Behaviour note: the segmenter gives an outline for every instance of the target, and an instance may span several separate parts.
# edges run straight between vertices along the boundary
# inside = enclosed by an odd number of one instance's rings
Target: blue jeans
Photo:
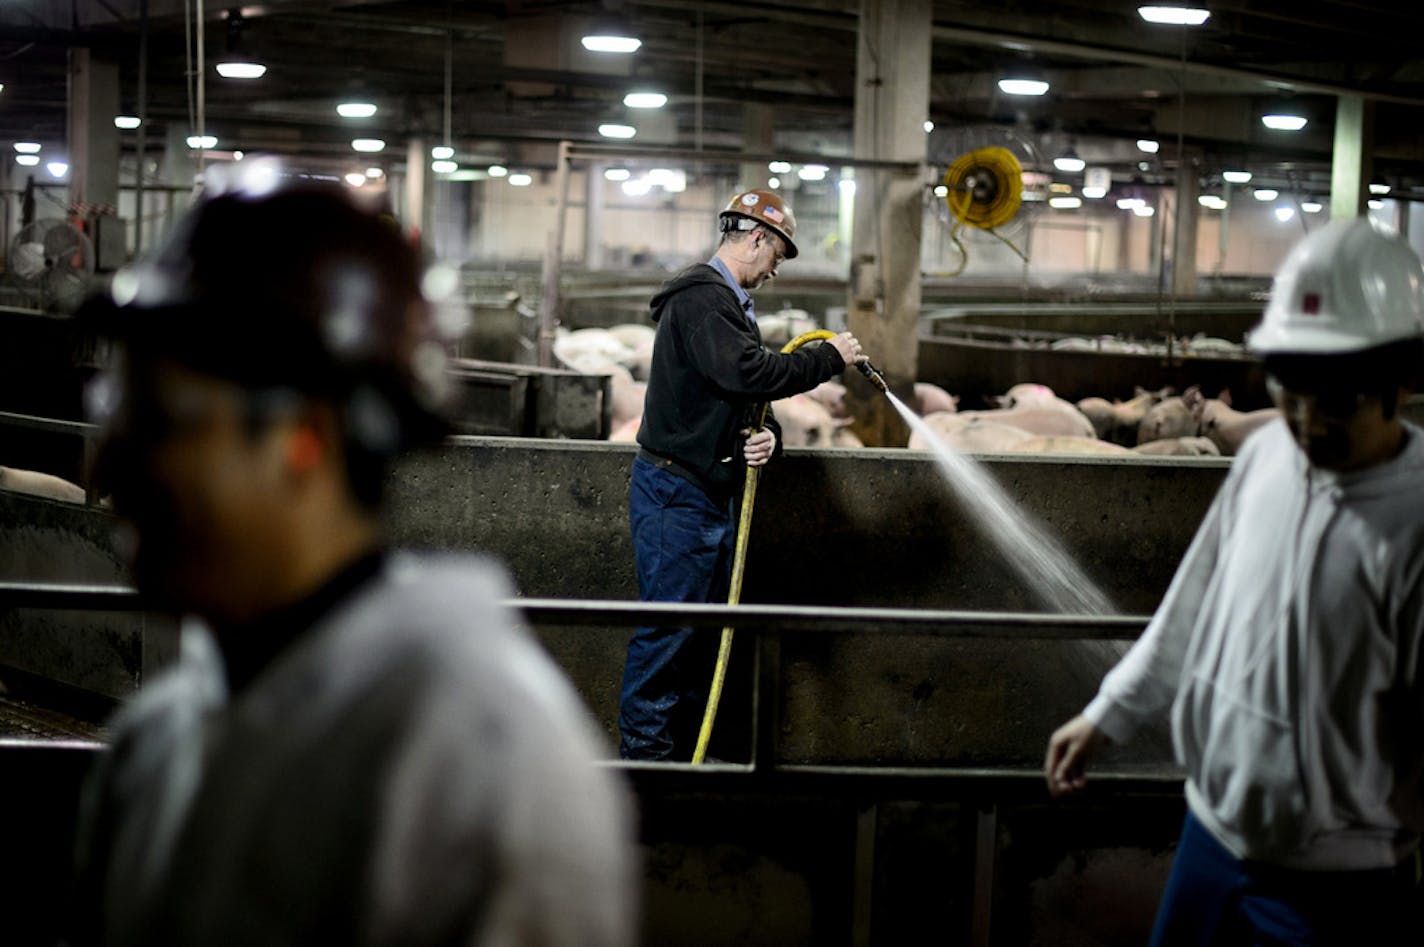
[[[1313,945],[1377,945],[1418,942],[1419,889],[1414,880],[1414,859],[1392,869],[1313,871],[1289,869],[1239,859],[1222,846],[1189,812],[1150,941],[1152,947],[1176,947],[1180,945]]]
[[[700,487],[639,457],[632,469],[629,509],[640,596],[643,601],[707,603],[726,601],[735,536],[733,502],[715,503]],[[646,627],[636,629],[629,643],[620,697],[620,757],[641,760],[689,760],[695,746],[715,661],[718,631],[683,627]]]

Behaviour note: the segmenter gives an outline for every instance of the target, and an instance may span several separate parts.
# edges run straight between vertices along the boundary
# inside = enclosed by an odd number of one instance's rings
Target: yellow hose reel
[[[1012,151],[1002,147],[992,145],[961,154],[945,171],[942,182],[946,189],[945,202],[955,222],[951,230],[951,239],[963,257],[961,264],[951,275],[962,273],[968,261],[968,256],[959,235],[963,227],[967,226],[988,232],[1000,240],[1027,262],[1027,258],[1015,244],[997,232],[997,228],[1004,226],[1019,212],[1022,198],[1022,166]]]

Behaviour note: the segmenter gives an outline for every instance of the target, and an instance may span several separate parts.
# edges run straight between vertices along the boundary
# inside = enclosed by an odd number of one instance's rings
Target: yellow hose
[[[730,658],[734,627],[728,626],[723,628],[706,708],[691,762],[697,765],[703,763],[711,736]],[[739,604],[754,502],[760,471],[760,467],[747,467],[728,597],[728,605]],[[834,338],[835,333],[827,330],[814,330],[798,336],[782,347],[782,354],[789,354],[808,342]],[[764,403],[757,418],[756,431],[762,430],[767,409]]]
[[[960,237],[961,228],[968,226],[986,231],[1001,241],[1027,263],[1027,256],[1011,241],[996,230],[1010,221],[1020,209],[1022,197],[1022,167],[1014,153],[1002,147],[995,146],[977,149],[960,155],[947,169],[941,181],[947,190],[944,200],[955,222],[950,231],[950,239],[961,256],[960,265],[946,276],[959,276],[968,265],[968,253]],[[993,182],[992,188],[984,186],[985,178]]]

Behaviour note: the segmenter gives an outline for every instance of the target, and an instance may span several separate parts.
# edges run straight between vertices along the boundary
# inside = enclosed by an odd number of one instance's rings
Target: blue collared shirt
[[[752,299],[746,291],[733,276],[724,262],[719,257],[715,256],[708,261],[709,265],[718,270],[723,277],[736,294],[739,302],[748,319],[753,326],[757,325]]]

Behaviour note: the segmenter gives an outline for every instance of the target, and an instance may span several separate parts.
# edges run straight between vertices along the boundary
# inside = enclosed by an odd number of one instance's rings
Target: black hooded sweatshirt
[[[724,500],[739,490],[744,479],[741,428],[753,427],[760,404],[809,390],[843,371],[846,365],[834,347],[827,344],[802,348],[790,354],[773,353],[762,345],[760,332],[743,311],[736,294],[716,268],[703,263],[691,265],[667,281],[649,303],[657,329],[643,416],[637,438],[645,451],[666,462],[665,468],[695,483],[716,500]],[[765,422],[777,435],[777,453],[781,447],[781,431],[770,410]]]

